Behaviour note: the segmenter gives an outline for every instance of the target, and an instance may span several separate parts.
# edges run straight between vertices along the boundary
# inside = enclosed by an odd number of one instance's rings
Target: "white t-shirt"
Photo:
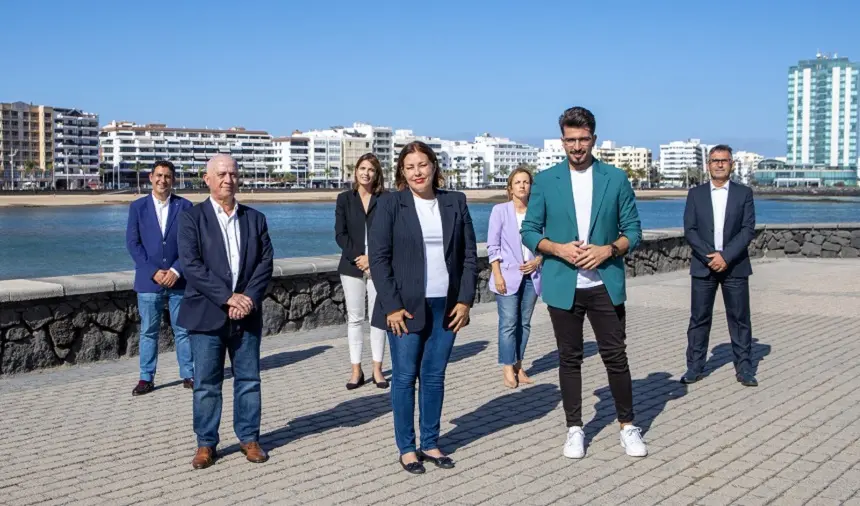
[[[591,166],[582,171],[570,170],[572,189],[579,235],[579,239],[583,241],[583,245],[588,244],[592,206],[593,186],[593,170]],[[587,288],[602,285],[603,283],[596,269],[578,269],[577,284],[577,288]]]
[[[515,212],[518,224],[519,231],[523,230],[522,229],[522,224],[524,220],[526,213],[521,213]],[[529,261],[531,252],[525,245],[521,245],[523,257],[524,261]]]
[[[444,240],[441,216],[437,199],[427,200],[415,197],[414,201],[422,232],[425,252],[425,298],[447,297],[449,284],[449,278],[444,251]]]

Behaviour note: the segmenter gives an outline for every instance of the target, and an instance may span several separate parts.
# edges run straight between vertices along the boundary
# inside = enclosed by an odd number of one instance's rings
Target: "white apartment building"
[[[543,148],[539,151],[538,155],[537,172],[547,169],[559,163],[563,162],[566,158],[566,154],[561,139],[555,138],[557,139],[544,139]]]
[[[675,141],[660,146],[660,164],[661,186],[685,187],[689,186],[687,174],[689,168],[703,174],[707,157],[706,148],[699,139],[690,139],[686,141]]]
[[[477,151],[482,152],[487,167],[487,180],[485,186],[505,187],[509,173],[519,166],[524,165],[537,166],[539,149],[529,145],[516,142],[506,138],[494,137],[486,133],[480,136],[475,137],[474,143]]]
[[[280,179],[291,185],[305,186],[308,182],[309,160],[309,147],[310,139],[299,135],[294,135],[289,137],[280,137],[272,139],[274,155],[274,173]]]
[[[847,58],[818,53],[815,59],[801,61],[788,69],[787,152],[788,164],[832,168],[853,169],[857,163],[858,147],[858,102],[858,81],[860,77],[860,63],[852,62]]]
[[[734,153],[733,159],[734,157],[735,166],[732,175],[732,179],[745,184],[749,184],[750,181],[754,176],[755,171],[759,164],[765,157],[757,153],[745,151],[739,151]]]
[[[371,140],[371,152],[376,155],[384,169],[392,167],[397,155],[394,151],[393,146],[393,132],[391,127],[381,126],[375,126],[370,124],[359,122],[355,122],[350,130],[363,135]],[[354,161],[346,160],[346,163],[354,163]]]
[[[184,184],[184,179],[200,177],[205,169],[206,161],[218,154],[229,154],[239,162],[242,184],[265,184],[271,169],[275,168],[275,154],[272,143],[272,136],[264,131],[251,131],[236,127],[224,130],[216,129],[175,128],[160,124],[139,125],[132,122],[120,122],[114,121],[100,130],[101,161],[108,166],[104,177],[113,186],[136,185],[137,171],[148,172],[158,160],[169,160],[175,165],[180,186]],[[145,179],[141,178],[141,185],[147,184]]]
[[[475,188],[487,186],[488,163],[486,159],[484,151],[480,145],[466,141],[453,141],[443,140],[441,149],[446,155],[449,161],[449,165],[446,175],[446,181],[449,187],[458,188]]]
[[[640,181],[647,180],[650,169],[653,163],[651,150],[643,147],[625,146],[618,147],[614,141],[603,141],[599,147],[595,146],[592,151],[593,156],[601,161],[615,166],[622,169],[629,168],[634,176],[637,174],[641,175]],[[638,179],[634,177],[630,179]]]
[[[415,141],[420,141],[425,143],[433,150],[437,157],[440,168],[446,174],[450,171],[451,165],[450,152],[443,150],[443,145],[446,141],[436,137],[424,136],[415,135],[412,130],[404,129],[399,129],[394,132],[393,142],[394,160],[395,163],[402,149],[409,143]]]
[[[307,180],[309,187],[320,188],[341,187],[343,180],[344,161],[343,156],[343,148],[344,130],[339,127],[329,129],[308,131],[300,134],[308,140],[308,165]]]
[[[62,108],[54,107],[53,111],[54,127],[54,143],[53,183],[56,188],[78,189],[87,186],[96,186],[99,182],[99,118],[97,114],[85,112],[78,109]]]

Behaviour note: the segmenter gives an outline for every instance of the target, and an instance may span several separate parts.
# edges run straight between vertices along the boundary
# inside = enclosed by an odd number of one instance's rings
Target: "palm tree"
[[[633,178],[637,185],[637,186],[641,188],[642,182],[647,179],[648,173],[645,169],[640,167],[633,171]]]
[[[701,183],[702,177],[701,170],[697,167],[688,167],[685,172],[686,179],[688,188],[697,185]]]
[[[660,180],[661,182],[662,177],[657,167],[651,167],[649,174],[649,187],[659,186]]]
[[[330,167],[326,167],[323,172],[325,179],[325,185],[327,188],[330,187],[330,182],[329,180],[332,174],[332,171]]]
[[[497,172],[497,175],[504,179],[507,177],[510,172],[509,166],[505,165],[501,165],[503,166],[500,166]]]
[[[619,168],[621,168],[625,173],[628,179],[629,180],[633,179],[634,174],[634,170],[633,170],[628,162],[624,162],[626,163],[621,164]]]
[[[49,173],[53,176],[53,163],[51,162],[47,162],[45,166],[42,170],[42,179],[46,181]]]
[[[132,170],[136,173],[137,185],[137,193],[139,194],[141,193],[140,180],[140,173],[144,168],[144,167],[139,161],[134,163],[134,165]]]
[[[103,189],[105,185],[104,181],[104,177],[106,170],[105,164],[101,163],[103,164],[99,164],[98,170],[100,185]]]
[[[347,180],[352,180],[353,178],[353,172],[355,168],[355,164],[346,164],[345,168],[346,170],[346,174]]]
[[[27,160],[24,164],[23,170],[23,174],[25,178],[32,180],[32,178],[36,171],[38,166],[33,160]]]
[[[480,184],[480,180],[482,179],[483,165],[482,163],[476,161],[471,164],[471,168],[474,174],[477,183]]]

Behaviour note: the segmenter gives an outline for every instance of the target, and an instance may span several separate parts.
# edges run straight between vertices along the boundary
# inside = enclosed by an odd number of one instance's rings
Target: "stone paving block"
[[[458,336],[447,377],[440,446],[454,455],[458,468],[447,472],[430,466],[424,477],[409,476],[399,468],[393,438],[390,392],[369,387],[349,392],[342,387],[349,364],[344,326],[266,337],[262,353],[263,425],[260,438],[272,457],[266,465],[249,465],[237,450],[232,428],[232,379],[225,380],[220,450],[228,453],[211,470],[193,471],[189,466],[194,447],[189,393],[176,385],[159,389],[144,398],[132,398],[127,390],[137,377],[137,360],[123,360],[0,378],[0,453],[16,466],[0,466],[0,503],[69,502],[117,504],[197,504],[202,499],[240,504],[400,504],[435,501],[462,504],[523,504],[780,504],[784,501],[854,502],[860,489],[860,384],[854,369],[860,358],[860,341],[844,339],[858,328],[860,262],[841,260],[830,263],[788,260],[757,265],[751,279],[755,357],[760,357],[758,390],[739,387],[732,373],[731,350],[720,300],[716,303],[707,378],[684,389],[676,380],[684,370],[684,336],[689,315],[689,277],[682,273],[631,279],[627,309],[627,329],[638,424],[643,426],[652,453],[644,459],[627,458],[619,446],[611,399],[604,400],[607,379],[589,325],[585,325],[586,355],[583,365],[583,415],[591,440],[586,458],[576,462],[561,457],[565,431],[552,329],[543,303],[535,311],[526,365],[537,384],[508,391],[500,384],[495,357],[496,310],[476,307],[471,324]],[[167,382],[178,374],[173,353],[160,355],[159,374]],[[139,477],[142,468],[159,479],[145,485]]]

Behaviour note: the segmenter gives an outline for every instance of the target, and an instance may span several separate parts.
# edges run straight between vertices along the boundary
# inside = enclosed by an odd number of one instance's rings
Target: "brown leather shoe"
[[[246,444],[240,444],[241,452],[246,456],[248,461],[255,463],[262,463],[268,461],[268,455],[260,446],[257,442],[251,442]]]
[[[140,380],[137,385],[133,390],[132,395],[137,396],[148,394],[154,390],[154,383],[143,380]]]
[[[192,461],[192,467],[195,469],[204,469],[214,464],[217,457],[216,450],[214,447],[198,447],[195,455]]]

